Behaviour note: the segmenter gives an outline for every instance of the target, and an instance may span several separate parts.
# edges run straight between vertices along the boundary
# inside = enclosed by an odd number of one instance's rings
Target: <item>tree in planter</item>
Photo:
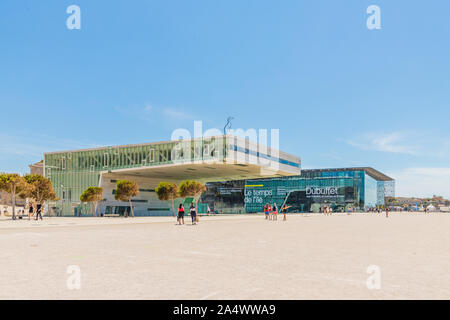
[[[157,195],[159,200],[164,201],[171,200],[173,216],[175,216],[174,201],[175,199],[179,197],[178,192],[178,187],[176,184],[167,182],[160,182],[155,191]]]
[[[43,207],[45,202],[48,201],[58,200],[55,192],[53,188],[51,180],[41,175],[35,174],[29,174],[24,176],[24,179],[28,185],[20,194],[20,197],[25,198],[29,198],[33,199],[36,203],[41,205]]]
[[[183,198],[190,197],[194,197],[195,205],[197,212],[198,210],[197,206],[199,198],[201,195],[206,189],[205,185],[199,182],[191,180],[186,180],[182,181],[179,187],[179,196]]]
[[[15,220],[15,214],[16,196],[23,192],[27,187],[27,183],[23,177],[18,174],[14,173],[2,173],[0,176],[0,189],[10,194],[12,199],[12,219]]]
[[[103,188],[99,187],[89,187],[85,190],[84,190],[80,197],[81,202],[89,202],[92,204],[93,214],[95,216],[97,216],[97,210],[98,202],[103,200],[104,199],[104,195]]]
[[[131,210],[131,214],[134,218],[134,213],[131,198],[137,196],[139,193],[138,185],[134,182],[129,180],[118,180],[116,183],[117,186],[115,194],[115,199],[120,201],[129,202]]]

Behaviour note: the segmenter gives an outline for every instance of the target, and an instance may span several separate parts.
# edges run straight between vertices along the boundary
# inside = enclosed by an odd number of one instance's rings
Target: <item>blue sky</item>
[[[397,195],[425,196],[439,194],[450,198],[450,22],[450,2],[442,0],[422,1],[341,0],[279,1],[254,0],[238,1],[138,1],[48,0],[44,1],[2,0],[0,4],[0,171],[27,172],[28,164],[40,160],[44,151],[168,140],[175,128],[193,129],[193,120],[202,120],[204,128],[222,128],[228,115],[235,117],[233,128],[280,129],[280,149],[301,156],[304,168],[362,166],[371,166],[397,179]],[[81,30],[68,30],[66,8],[73,3],[81,8]],[[381,30],[367,30],[367,6],[377,4],[381,10]]]

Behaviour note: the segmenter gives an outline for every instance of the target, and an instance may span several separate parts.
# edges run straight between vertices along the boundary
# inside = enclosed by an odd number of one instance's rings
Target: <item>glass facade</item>
[[[251,213],[262,212],[266,203],[275,204],[279,207],[285,204],[289,206],[289,212],[320,212],[324,206],[332,207],[334,212],[345,211],[349,208],[360,210],[384,205],[384,198],[393,194],[395,185],[393,180],[385,181],[379,181],[368,174],[363,169],[359,170],[335,169],[337,170],[303,170],[301,176],[236,181],[212,183],[207,184],[207,191],[202,198],[202,202],[207,202],[214,211],[220,213],[242,212]],[[233,205],[226,205],[232,203]]]
[[[201,198],[201,202],[207,204],[212,211],[220,213],[245,213],[244,198],[245,180],[235,180],[237,181],[215,182],[206,184],[207,188],[206,192],[204,192]]]
[[[334,211],[342,211],[349,207],[363,208],[365,197],[365,175],[364,171],[332,171],[310,170],[303,170],[301,176],[263,180],[251,180],[247,181],[246,195],[245,203],[247,212],[261,212],[265,203],[276,203],[279,207],[285,203],[289,206],[291,206],[290,211],[301,212],[319,212],[323,206],[331,206]]]
[[[365,196],[364,203],[366,207],[376,207],[377,205],[381,205],[385,202],[382,201],[380,204],[381,199],[377,199],[382,196],[384,201],[384,197],[385,196],[380,193],[378,193],[378,185],[379,185],[377,181],[371,177],[367,175],[365,175],[365,186],[364,184],[365,192]]]
[[[52,209],[54,215],[76,215],[80,212],[88,212],[87,206],[81,204],[79,199],[82,192],[89,186],[99,186],[101,177],[101,173],[119,169],[138,168],[195,161],[202,161],[222,159],[226,156],[225,141],[226,137],[222,136],[194,140],[174,141],[159,143],[121,146],[63,152],[44,153],[44,174],[52,181],[57,197],[61,200],[49,204]]]

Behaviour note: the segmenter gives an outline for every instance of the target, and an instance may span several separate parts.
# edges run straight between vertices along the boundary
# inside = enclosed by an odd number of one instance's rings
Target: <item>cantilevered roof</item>
[[[349,171],[363,171],[371,177],[378,181],[393,181],[394,179],[382,173],[381,172],[370,167],[352,167],[350,168],[340,168],[318,169],[302,169],[303,172],[324,172]]]
[[[258,164],[230,163],[220,161],[212,163],[201,163],[175,164],[147,167],[132,168],[106,171],[102,171],[102,179],[112,179],[116,180],[121,179],[131,179],[138,182],[144,182],[150,186],[155,187],[162,181],[178,183],[186,179],[193,179],[204,183],[209,182],[235,180],[255,179],[269,177],[275,177],[290,176],[296,174],[292,169],[288,171],[279,169],[277,170],[262,166]]]

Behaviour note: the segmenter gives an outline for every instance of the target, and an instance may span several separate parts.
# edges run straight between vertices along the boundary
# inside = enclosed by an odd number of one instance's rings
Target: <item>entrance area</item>
[[[122,216],[130,216],[131,214],[131,210],[130,206],[107,206],[105,212],[106,215],[110,215],[112,214]]]

